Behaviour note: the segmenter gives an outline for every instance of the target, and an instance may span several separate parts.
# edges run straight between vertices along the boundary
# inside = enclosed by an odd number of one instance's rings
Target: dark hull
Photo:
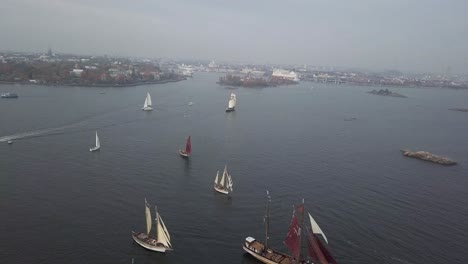
[[[18,98],[18,95],[2,95],[1,98],[7,98],[11,99]]]
[[[224,111],[228,112],[232,112],[236,109],[234,108],[226,108],[226,110]]]

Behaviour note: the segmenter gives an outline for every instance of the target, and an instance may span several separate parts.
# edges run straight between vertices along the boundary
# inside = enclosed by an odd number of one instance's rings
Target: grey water
[[[468,91],[407,88],[390,88],[409,98],[383,97],[364,93],[380,87],[357,87],[302,82],[298,85],[259,89],[240,88],[232,90],[216,84],[218,74],[199,73],[183,82],[123,88],[59,87],[28,85],[1,85],[0,92],[17,92],[19,99],[0,99],[0,263],[131,263],[132,258],[138,263],[258,263],[243,252],[241,245],[246,236],[252,236],[263,241],[263,219],[266,189],[271,193],[271,245],[286,252],[283,242],[292,213],[292,206],[305,198],[306,208],[315,218],[327,236],[330,249],[339,263],[466,263],[468,238],[468,113],[447,110],[456,107],[468,107]],[[174,251],[164,254],[147,251],[133,242],[130,232],[145,230],[144,198],[158,209],[171,235]],[[447,167],[404,157],[398,151],[403,148],[428,151],[455,159],[459,165]],[[212,186],[217,170],[222,170],[226,163],[234,181],[234,193],[229,197],[214,193]],[[177,155],[188,135],[192,136],[193,155],[188,161]],[[230,91],[237,93],[238,102],[236,112],[224,113]],[[155,110],[151,112],[140,111],[147,91],[151,93]],[[89,153],[96,129],[101,139],[101,152]]]

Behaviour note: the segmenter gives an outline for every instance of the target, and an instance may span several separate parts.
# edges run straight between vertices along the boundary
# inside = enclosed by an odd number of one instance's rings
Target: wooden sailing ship
[[[336,264],[336,261],[320,239],[319,235],[323,237],[324,241],[328,244],[328,241],[323,232],[309,213],[310,227],[305,227],[307,236],[308,257],[304,257],[302,253],[302,237],[304,222],[304,202],[297,207],[297,210],[300,216],[300,222],[296,214],[296,207],[293,210],[293,215],[284,243],[289,250],[290,254],[283,253],[274,249],[270,248],[269,241],[269,206],[271,199],[267,190],[267,200],[265,218],[265,242],[263,243],[252,237],[247,237],[244,242],[243,247],[244,250],[258,260],[264,263],[271,264],[287,264],[298,263],[303,264],[307,263],[322,264]]]
[[[230,194],[233,190],[233,183],[231,175],[228,173],[227,169],[227,165],[226,165],[223,172],[221,179],[219,179],[219,172],[218,170],[214,181],[214,190],[215,190],[220,193],[225,194]]]
[[[191,153],[191,136],[188,136],[187,140],[186,141],[186,145],[185,150],[179,150],[179,154],[183,157],[186,158],[190,157]]]
[[[173,250],[171,243],[171,239],[168,231],[161,217],[158,212],[156,206],[155,209],[156,236],[154,237],[151,235],[152,223],[150,208],[150,206],[145,198],[145,208],[146,228],[146,232],[141,232],[137,233],[132,230],[132,236],[135,242],[144,248],[152,251],[163,252],[163,253],[169,250]]]

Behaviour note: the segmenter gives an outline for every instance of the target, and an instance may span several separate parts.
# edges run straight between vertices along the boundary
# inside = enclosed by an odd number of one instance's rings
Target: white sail
[[[99,148],[100,146],[100,141],[96,130],[96,141],[95,145],[96,143],[96,148]]]
[[[227,167],[226,165],[220,182],[218,183],[223,187],[225,187],[226,183],[225,182],[225,178],[227,174]]]
[[[217,184],[218,182],[219,171],[218,170],[215,178],[214,183]]]
[[[147,231],[147,235],[149,235],[151,230],[152,225],[151,214],[150,210],[149,205],[146,200],[145,198],[145,209],[146,223]]]
[[[317,223],[310,214],[311,213],[308,213],[311,225],[312,233],[317,234],[321,234],[328,245],[328,241],[325,235],[321,229],[318,225]]]
[[[147,108],[148,106],[148,97],[146,97],[144,103],[143,108]]]
[[[159,213],[155,213],[157,214],[157,240],[160,244],[161,243],[167,247],[171,248],[172,246],[170,242],[170,236],[164,223]]]
[[[229,189],[232,193],[233,189],[233,183],[232,178],[229,174],[228,176],[227,180],[228,178],[227,189]]]
[[[147,95],[147,99],[146,97],[147,106],[150,106],[151,108],[152,104],[151,96],[148,92]]]
[[[170,240],[171,238],[169,233],[160,215],[159,216],[161,223],[161,225],[163,229],[165,232],[165,234],[168,239],[169,244],[170,244]]]
[[[231,93],[229,102],[228,103],[228,108],[233,109],[231,108],[235,108],[236,104],[236,95],[233,93]]]

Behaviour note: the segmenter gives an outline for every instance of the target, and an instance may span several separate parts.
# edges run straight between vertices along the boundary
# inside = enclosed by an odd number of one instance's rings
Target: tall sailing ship
[[[152,105],[151,95],[148,93],[150,92],[148,92],[146,97],[144,103],[142,110],[146,111],[150,111],[153,110]]]
[[[308,263],[321,264],[335,264],[337,263],[320,238],[321,235],[326,244],[328,244],[327,238],[316,222],[309,213],[310,228],[304,225],[304,211],[305,213],[304,200],[301,205],[297,206],[297,210],[300,216],[300,220],[296,215],[296,206],[293,210],[292,218],[284,243],[289,250],[290,254],[283,253],[270,248],[269,241],[269,207],[271,199],[267,190],[267,200],[265,218],[265,242],[264,244],[252,237],[247,237],[244,242],[243,249],[249,254],[261,262],[269,264],[288,264],[297,263],[304,264]],[[304,257],[302,253],[302,234],[305,228],[308,252],[308,257]]]
[[[191,136],[188,136],[187,140],[186,141],[186,145],[185,150],[179,150],[179,154],[183,157],[186,158],[190,157],[191,153]]]
[[[236,95],[233,93],[230,94],[230,100],[229,98],[227,109],[226,107],[226,112],[230,112],[235,110],[236,104]]]
[[[146,232],[141,232],[137,233],[132,230],[132,236],[135,242],[141,246],[149,250],[160,252],[165,252],[168,250],[173,250],[171,243],[171,239],[168,231],[162,219],[157,210],[157,207],[155,207],[155,213],[156,231],[155,229],[156,236],[154,237],[151,235],[152,223],[150,208],[150,206],[145,198],[145,206],[146,228]]]
[[[227,168],[227,164],[224,169],[223,175],[222,176],[220,180],[219,177],[219,172],[218,170],[214,181],[214,190],[215,190],[220,193],[224,194],[228,194],[232,193],[233,189],[233,183],[231,175],[228,173]]]

